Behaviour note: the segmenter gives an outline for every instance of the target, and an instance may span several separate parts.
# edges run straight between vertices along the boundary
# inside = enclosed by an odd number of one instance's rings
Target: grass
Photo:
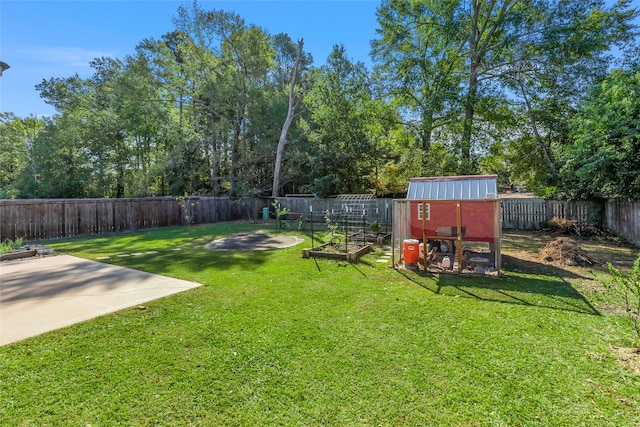
[[[383,254],[379,249],[357,264],[301,258],[301,247],[310,247],[310,239],[294,248],[260,252],[211,252],[202,246],[215,237],[258,228],[247,224],[219,224],[62,241],[48,245],[60,251],[91,259],[109,256],[110,263],[200,282],[206,286],[146,304],[147,310],[129,309],[0,348],[0,425],[173,425],[428,426],[637,426],[640,419],[640,378],[619,362],[610,348],[627,342],[628,328],[624,317],[601,312],[599,306],[613,303],[594,284],[603,274],[601,269],[566,270],[505,257],[505,277],[420,276],[391,269],[376,260]],[[537,236],[504,235],[505,252],[526,253],[538,248]],[[618,250],[604,246],[621,259],[633,258],[637,250],[623,247]],[[158,253],[120,258],[118,254],[149,251]]]

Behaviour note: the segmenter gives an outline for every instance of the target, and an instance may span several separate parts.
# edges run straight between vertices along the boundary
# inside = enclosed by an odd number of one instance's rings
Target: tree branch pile
[[[540,259],[550,263],[571,266],[589,266],[593,265],[597,262],[581,248],[575,240],[565,237],[558,237],[546,245],[545,247],[540,250],[539,255]]]

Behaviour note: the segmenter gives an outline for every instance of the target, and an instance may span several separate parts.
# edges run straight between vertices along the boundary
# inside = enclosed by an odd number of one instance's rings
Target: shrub
[[[14,241],[9,240],[2,242],[0,242],[0,254],[3,254],[12,250],[17,249],[23,246],[23,238],[19,238]]]
[[[604,283],[607,288],[622,297],[624,304],[624,310],[630,320],[636,336],[636,347],[640,349],[640,254],[634,263],[630,275],[624,275],[609,262],[608,269],[611,275],[611,280]]]

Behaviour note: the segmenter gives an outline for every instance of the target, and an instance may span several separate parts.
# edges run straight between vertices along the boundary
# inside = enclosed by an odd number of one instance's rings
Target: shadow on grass
[[[140,269],[145,271],[172,276],[171,272],[177,270],[199,272],[210,269],[221,271],[239,268],[249,271],[255,270],[280,253],[289,248],[278,248],[263,250],[247,250],[246,244],[238,244],[237,250],[214,250],[206,249],[205,245],[219,238],[228,237],[232,233],[248,233],[244,239],[250,242],[253,237],[250,233],[263,233],[272,231],[263,226],[251,224],[208,224],[208,225],[188,227],[175,227],[99,236],[84,237],[76,239],[66,239],[52,242],[52,246],[60,253],[66,253],[120,266]],[[260,237],[262,243],[268,243],[272,239]]]
[[[593,275],[587,276],[565,268],[550,264],[527,260],[513,256],[502,254],[503,272],[507,274],[510,272],[520,272],[539,275],[550,276],[566,279],[593,279]]]
[[[156,253],[122,257],[113,254],[107,259],[98,259],[107,263],[137,269],[167,276],[183,278],[187,276],[197,275],[200,279],[209,278],[215,279],[221,274],[229,271],[234,272],[251,273],[259,270],[269,263],[291,262],[291,257],[302,260],[301,251],[305,245],[303,241],[292,246],[282,248],[278,247],[262,250],[249,250],[245,249],[231,250],[207,249],[201,244],[187,246],[179,250],[169,249],[154,251]]]
[[[445,274],[419,273],[412,271],[397,269],[400,274],[410,281],[436,294],[458,297],[473,298],[478,300],[547,308],[594,315],[601,315],[594,306],[579,292],[572,285],[567,279],[585,278],[585,277],[557,267],[519,260],[517,264],[524,272],[523,266],[529,267],[526,272],[532,274],[521,274],[519,269],[509,270],[513,264],[509,265],[509,256],[503,256],[504,263],[507,267],[503,271],[503,277],[475,276]]]
[[[83,251],[95,253],[100,253],[106,250],[110,253],[138,251],[143,250],[154,250],[178,247],[200,247],[218,238],[225,237],[232,233],[247,232],[271,231],[260,224],[244,224],[214,223],[187,227],[181,226],[109,233],[49,240],[44,240],[39,243],[61,248],[66,251]]]
[[[251,273],[259,269],[267,262],[271,262],[288,249],[278,249],[258,251],[235,251],[209,250],[202,248],[175,251],[170,249],[157,251],[150,253],[125,253],[112,255],[98,263],[84,259],[78,262],[72,262],[68,265],[61,263],[55,270],[29,271],[25,274],[3,278],[1,293],[3,303],[11,303],[29,299],[35,300],[56,297],[71,293],[81,292],[86,289],[98,289],[107,292],[118,289],[122,281],[151,282],[144,286],[153,286],[153,274],[157,274],[200,283],[204,285],[211,284],[223,274],[231,280],[236,277],[225,272],[230,270]],[[113,270],[112,266],[128,268],[128,270]],[[88,250],[85,244],[82,250]],[[298,251],[297,247],[292,251]]]

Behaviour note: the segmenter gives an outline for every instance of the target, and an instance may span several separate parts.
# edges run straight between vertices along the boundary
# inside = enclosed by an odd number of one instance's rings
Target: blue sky
[[[34,86],[44,79],[69,77],[76,73],[83,77],[91,76],[89,63],[93,58],[104,56],[120,58],[133,53],[136,45],[145,38],[158,38],[173,29],[172,19],[180,5],[190,6],[192,1],[155,0],[61,1],[0,0],[0,59],[11,66],[0,78],[0,112],[12,112],[21,117],[51,115],[55,110],[42,101]],[[349,57],[353,60],[369,63],[369,42],[374,38],[377,25],[375,11],[380,2],[372,0],[276,1],[271,0],[253,1],[248,0],[224,1],[198,0],[199,5],[206,9],[235,11],[249,24],[255,24],[273,34],[288,33],[294,41],[304,37],[306,50],[312,53],[316,66],[324,64],[334,44],[344,44]]]

